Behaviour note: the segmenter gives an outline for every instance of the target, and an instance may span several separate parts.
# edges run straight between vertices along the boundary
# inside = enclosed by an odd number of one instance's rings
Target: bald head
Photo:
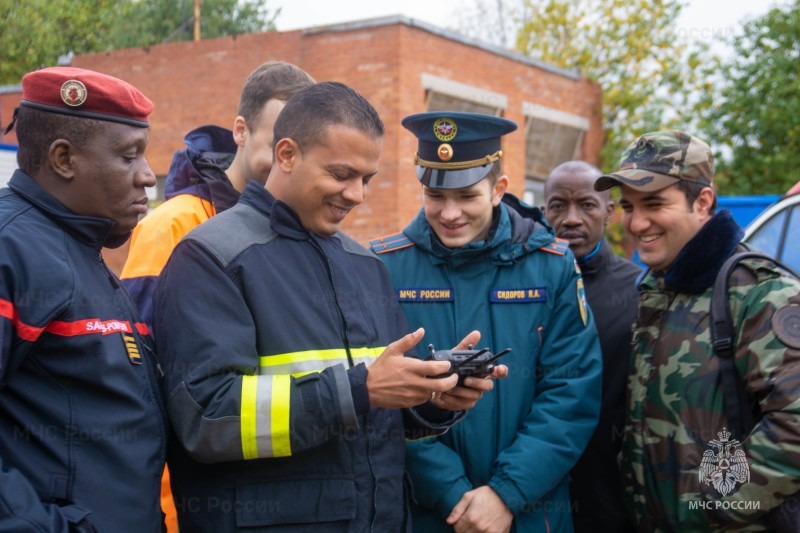
[[[568,240],[571,248],[576,257],[581,258],[591,253],[603,238],[605,228],[613,211],[613,206],[608,191],[599,192],[594,190],[594,183],[602,174],[598,168],[583,161],[568,161],[553,169],[545,182],[544,192],[545,202],[542,208],[546,218],[555,230],[558,237]]]
[[[550,194],[550,190],[561,180],[565,178],[578,178],[582,181],[590,181],[593,189],[594,182],[603,174],[598,168],[591,164],[584,161],[576,160],[565,162],[559,165],[552,170],[546,180],[544,186],[544,191],[545,201]],[[608,202],[610,198],[609,191],[607,190],[599,194]]]

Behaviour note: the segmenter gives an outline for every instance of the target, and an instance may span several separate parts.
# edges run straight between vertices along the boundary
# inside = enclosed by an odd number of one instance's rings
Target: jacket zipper
[[[347,330],[347,324],[346,319],[340,305],[336,288],[334,283],[330,259],[318,243],[312,238],[310,240],[313,244],[313,246],[322,259],[325,267],[328,280],[332,290],[336,307],[340,318],[340,325],[342,329],[342,339],[344,343],[348,361],[349,368],[353,368],[354,366]],[[366,456],[374,486],[373,493],[373,498],[372,515],[370,519],[370,531],[374,531],[375,520],[377,515],[377,482],[374,471],[370,446],[369,435],[366,431],[365,440],[367,449]],[[369,414],[365,414],[365,426],[369,426]]]

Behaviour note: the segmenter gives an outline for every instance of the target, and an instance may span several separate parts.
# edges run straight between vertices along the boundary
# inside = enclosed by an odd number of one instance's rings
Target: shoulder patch
[[[376,254],[381,254],[395,251],[412,246],[415,244],[401,232],[391,235],[371,240],[370,243],[370,249]]]
[[[772,328],[777,338],[788,346],[796,349],[800,349],[800,306],[796,305],[787,305],[775,311],[772,318]]]
[[[557,238],[551,242],[539,248],[539,250],[557,255],[564,255],[569,248],[569,242],[562,239]]]

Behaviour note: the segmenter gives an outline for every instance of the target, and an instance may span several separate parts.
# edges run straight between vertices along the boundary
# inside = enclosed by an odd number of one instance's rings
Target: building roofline
[[[537,60],[516,52],[472,38],[463,35],[454,31],[441,28],[420,20],[401,15],[390,15],[386,16],[333,24],[316,26],[302,29],[303,35],[311,35],[326,33],[342,32],[367,29],[382,26],[401,24],[414,28],[418,28],[446,39],[459,42],[465,45],[474,47],[542,70],[574,80],[579,80],[580,76],[577,71],[562,68]]]
[[[0,85],[0,94],[6,94],[21,93],[22,91],[22,87],[20,83],[15,85]]]

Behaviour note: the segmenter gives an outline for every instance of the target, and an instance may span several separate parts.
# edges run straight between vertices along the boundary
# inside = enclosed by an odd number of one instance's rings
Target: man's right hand
[[[419,329],[390,344],[368,369],[367,382],[370,404],[375,407],[392,408],[404,408],[416,406],[431,400],[433,392],[437,397],[456,386],[458,381],[458,376],[454,374],[445,378],[434,378],[430,377],[450,371],[450,363],[446,361],[425,361],[412,357],[405,357],[404,353],[414,348],[424,336],[424,328]],[[459,345],[476,344],[481,336],[478,332],[471,332]]]

